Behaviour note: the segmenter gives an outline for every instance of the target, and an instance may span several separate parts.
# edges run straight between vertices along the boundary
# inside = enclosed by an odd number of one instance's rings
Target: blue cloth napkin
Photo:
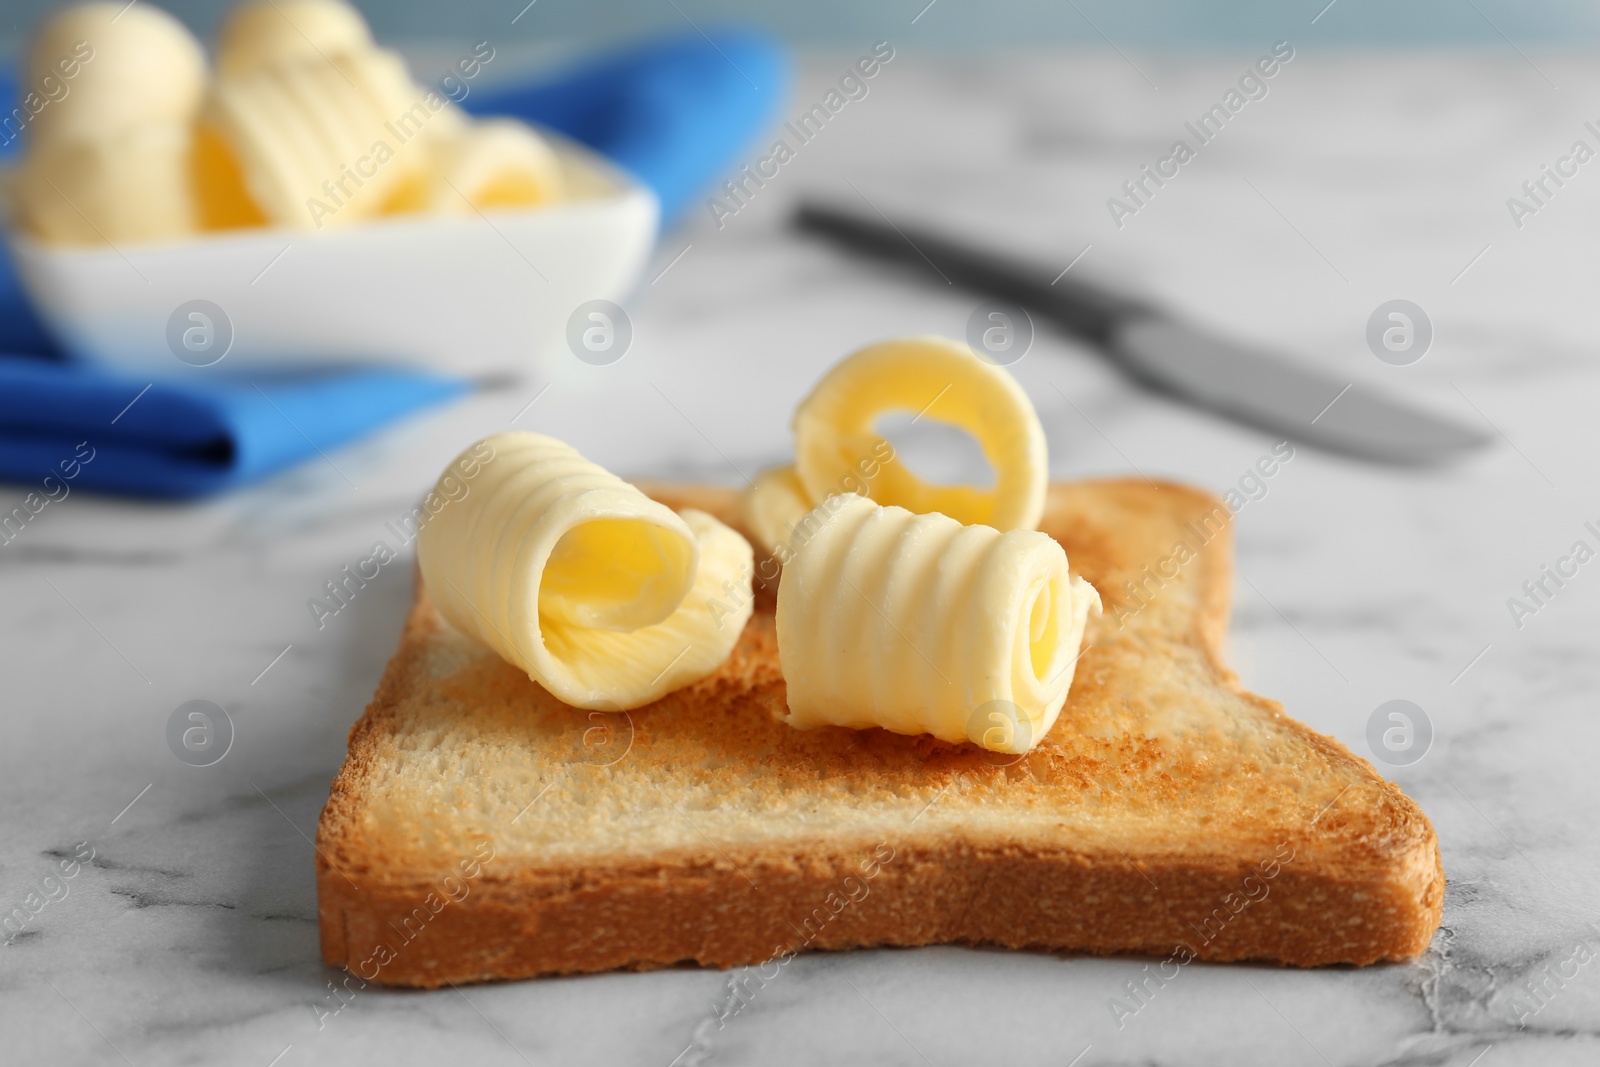
[[[538,123],[585,143],[631,172],[657,192],[665,221],[674,219],[716,178],[732,168],[738,156],[771,119],[788,90],[789,70],[784,53],[768,38],[752,31],[724,30],[704,37],[695,32],[646,42],[576,66],[547,82],[474,91],[463,102],[463,108],[477,115],[509,115]]]
[[[47,498],[71,471],[70,486],[136,496],[190,499],[245,484],[328,452],[400,416],[458,395],[471,387],[467,381],[414,370],[374,368],[238,377],[222,366],[154,381],[68,361],[56,347],[26,299],[8,256],[0,256],[0,480],[32,487]],[[760,34],[729,30],[658,38],[579,63],[545,81],[470,94],[465,102],[477,114],[511,115],[556,129],[608,156],[655,191],[669,220],[733,164],[773,115],[787,88],[788,69],[779,47]],[[0,70],[0,101],[18,98],[13,73]],[[17,149],[14,141],[0,145],[0,161]]]
[[[252,481],[329,451],[401,415],[467,391],[467,381],[410,370],[369,369],[312,376],[256,375],[195,383],[179,381],[143,382],[117,377],[86,366],[23,358],[0,359],[0,466],[8,479],[48,490],[47,475],[59,481],[72,469],[71,487],[167,498],[196,497]]]

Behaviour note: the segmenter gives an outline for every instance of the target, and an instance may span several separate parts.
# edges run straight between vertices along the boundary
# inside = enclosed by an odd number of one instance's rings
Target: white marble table
[[[1518,629],[1505,603],[1600,519],[1593,453],[1600,325],[1593,313],[1600,162],[1585,167],[1518,231],[1504,201],[1581,136],[1600,96],[1600,72],[1589,57],[1348,55],[1319,51],[1310,30],[1293,61],[1226,131],[1120,231],[1103,201],[1236,79],[1255,52],[1206,61],[1074,54],[954,62],[902,51],[859,100],[720,231],[700,212],[666,239],[636,307],[634,348],[610,368],[561,362],[512,391],[483,394],[228,499],[179,509],[71,496],[0,550],[0,910],[20,904],[80,841],[94,856],[0,953],[0,1060],[22,1063],[613,1063],[668,1066],[699,1032],[705,1040],[677,1062],[931,1064],[1286,1063],[1581,1064],[1600,1056],[1600,966],[1582,966],[1518,1029],[1516,990],[1566,960],[1600,917],[1595,705],[1600,565],[1587,566]],[[960,334],[975,299],[862,265],[786,233],[781,222],[803,189],[869,199],[894,217],[932,219],[1064,266],[1092,243],[1076,270],[1129,279],[1199,318],[1306,352],[1503,434],[1498,447],[1453,470],[1417,474],[1300,451],[1240,513],[1231,656],[1245,682],[1365,756],[1368,715],[1396,696],[1423,706],[1437,735],[1423,760],[1391,772],[1435,822],[1449,879],[1443,930],[1417,963],[1354,970],[1195,965],[1119,1031],[1107,1002],[1145,963],[947,948],[805,956],[721,1031],[703,1024],[726,976],[693,970],[511,983],[431,993],[364,991],[337,1013],[318,958],[310,837],[345,741],[393,646],[410,593],[409,563],[390,567],[320,632],[305,601],[385,532],[460,444],[509,423],[547,380],[555,384],[517,423],[561,436],[621,471],[728,481],[784,455],[791,406],[824,366],[866,339],[909,331]],[[1225,490],[1273,441],[1137,391],[1083,349],[1046,329],[1016,371],[1040,408],[1059,478],[1144,471]],[[1361,340],[1368,312],[1394,296],[1418,301],[1436,324],[1433,351],[1409,368],[1379,364]],[[175,760],[163,734],[172,709],[193,698],[218,702],[238,726],[228,757],[201,770]],[[795,108],[811,103],[854,53],[809,60]]]

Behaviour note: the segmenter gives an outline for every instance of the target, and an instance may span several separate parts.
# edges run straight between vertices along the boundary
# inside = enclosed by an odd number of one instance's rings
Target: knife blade
[[[1491,432],[1456,422],[1298,360],[1217,335],[1176,318],[1149,301],[1113,292],[1080,278],[1047,280],[1050,271],[1016,258],[962,244],[942,236],[812,202],[803,202],[793,221],[800,230],[830,238],[854,250],[892,261],[933,268],[947,282],[1017,303],[1089,343],[1140,384],[1231,419],[1317,447],[1370,460],[1415,465],[1444,463],[1494,440]]]

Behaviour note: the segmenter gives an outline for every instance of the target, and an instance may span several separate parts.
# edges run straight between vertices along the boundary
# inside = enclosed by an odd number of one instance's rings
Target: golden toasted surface
[[[896,911],[841,944],[981,940],[1105,951],[1159,948],[1189,910],[1209,915],[1215,897],[1267,857],[1293,854],[1277,886],[1304,886],[1299,929],[1242,938],[1246,923],[1196,954],[1218,958],[1257,956],[1307,963],[1403,956],[1419,951],[1437,924],[1442,885],[1433,830],[1415,804],[1342,746],[1285,716],[1277,704],[1240,690],[1219,657],[1230,585],[1230,517],[1216,499],[1179,486],[1128,480],[1052,486],[1043,528],[1064,544],[1072,567],[1100,590],[1106,612],[1091,624],[1068,703],[1052,732],[1021,760],[928,738],[830,727],[801,732],[777,721],[785,706],[769,593],[758,593],[756,613],[724,666],[704,681],[631,713],[589,713],[563,705],[514,668],[441,624],[421,589],[402,644],[365,716],[352,731],[350,753],[319,826],[325,955],[337,963],[354,952],[329,925],[395,902],[448,874],[476,847],[493,846],[480,905],[504,915],[542,914],[523,951],[495,964],[463,944],[459,978],[670,963],[683,958],[722,963],[765,958],[760,872],[791,871],[811,858],[829,870],[887,840],[932,865],[915,878],[905,863],[884,884],[936,895],[945,872],[1025,862],[1012,879],[1038,877],[1046,891],[1090,875],[1153,897],[1122,920],[1112,906],[1098,909],[1112,930],[1071,914],[1037,926],[931,928]],[[549,942],[548,922],[637,893],[637,883],[708,868],[749,884],[749,909],[715,952],[687,933],[682,946],[639,934],[584,948]],[[737,526],[734,493],[709,487],[653,486],[646,490],[674,507],[697,506]],[[1331,917],[1365,933],[1315,934],[1327,917],[1303,912],[1313,899],[1326,909],[1375,909],[1383,914]],[[434,984],[397,962],[379,980]],[[446,908],[468,941],[472,905]],[[1280,897],[1251,907],[1258,919],[1284,908]],[[603,894],[586,905],[571,896],[581,884]]]

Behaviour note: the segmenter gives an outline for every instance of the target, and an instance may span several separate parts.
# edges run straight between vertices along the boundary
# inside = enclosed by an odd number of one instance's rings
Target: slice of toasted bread
[[[1343,746],[1285,716],[1279,705],[1243,691],[1219,656],[1231,588],[1229,515],[1216,499],[1180,486],[1129,480],[1053,485],[1044,525],[1103,596],[1107,612],[1092,624],[1067,705],[1051,733],[1025,759],[879,730],[796,730],[777,720],[785,705],[769,596],[765,596],[729,660],[710,678],[632,713],[585,712],[561,704],[513,667],[441,624],[422,589],[373,702],[357,725],[318,828],[318,894],[323,958],[370,981],[410,986],[694,962],[722,967],[778,960],[799,949],[951,942],[1216,960],[1263,959],[1304,966],[1404,958],[1421,953],[1440,921],[1444,881],[1434,831],[1416,804]],[[657,498],[736,520],[735,494],[718,488],[653,486]]]

